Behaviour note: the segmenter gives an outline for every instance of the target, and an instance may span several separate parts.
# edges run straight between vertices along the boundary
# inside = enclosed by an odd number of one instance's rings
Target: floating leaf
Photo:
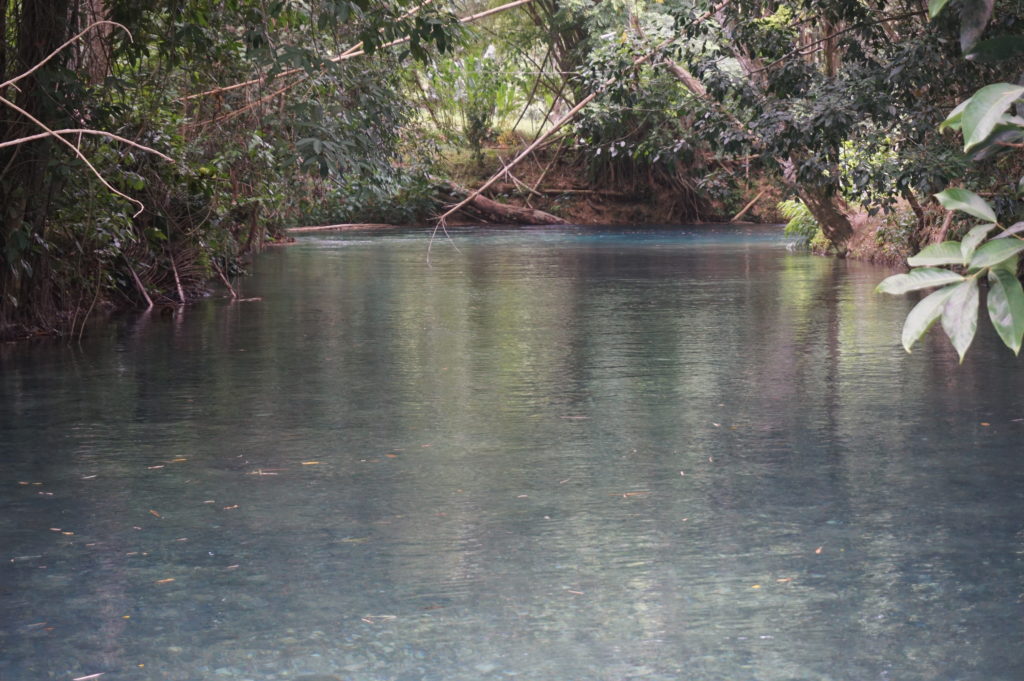
[[[972,278],[953,286],[952,291],[942,310],[942,326],[957,351],[962,364],[966,352],[975,337],[977,325],[979,298],[977,279]]]
[[[908,264],[913,267],[955,264],[960,265],[964,264],[960,242],[952,241],[948,241],[937,244],[933,244],[925,248],[916,255],[908,259]]]
[[[988,233],[997,226],[994,222],[989,224],[979,225],[971,229],[961,242],[961,250],[964,261],[970,261],[971,258],[979,244],[983,241]]]
[[[935,287],[958,282],[963,280],[962,276],[949,270],[940,268],[918,268],[907,273],[893,275],[882,281],[876,288],[876,292],[898,295],[913,291],[931,287]]]
[[[988,222],[997,222],[994,212],[987,202],[975,193],[961,188],[949,188],[935,195],[936,198],[946,210],[958,210]]]
[[[1019,253],[1024,250],[1024,240],[1014,239],[1002,239],[998,240],[992,240],[979,247],[970,261],[969,266],[973,269],[979,269],[993,266]]]
[[[990,285],[987,300],[987,306],[992,323],[1005,345],[1019,355],[1024,337],[1024,288],[1014,274],[1001,269],[991,269],[988,276]]]
[[[1024,86],[1019,86],[1008,83],[996,83],[981,88],[971,97],[963,112],[961,123],[965,141],[964,151],[968,151],[985,140],[992,132],[1010,106],[1024,94]]]
[[[932,293],[920,301],[911,311],[906,318],[902,332],[902,344],[909,353],[912,347],[942,315],[943,306],[959,284],[952,284]]]

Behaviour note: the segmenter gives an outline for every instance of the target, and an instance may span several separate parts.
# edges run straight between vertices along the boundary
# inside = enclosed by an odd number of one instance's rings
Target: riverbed
[[[985,323],[964,364],[937,330],[908,355],[899,345],[900,327],[914,300],[873,294],[884,268],[792,252],[777,227],[465,229],[429,244],[423,232],[323,234],[259,256],[252,276],[236,282],[244,303],[221,293],[178,314],[119,317],[78,343],[46,342],[5,347],[0,357],[0,681],[95,678],[105,681],[487,681],[622,681],[1018,681],[1024,673],[1024,369]]]

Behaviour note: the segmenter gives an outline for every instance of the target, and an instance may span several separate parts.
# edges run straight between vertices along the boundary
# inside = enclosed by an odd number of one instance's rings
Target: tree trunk
[[[836,249],[840,257],[845,256],[848,249],[847,244],[854,234],[854,229],[845,211],[845,203],[840,197],[828,193],[825,187],[813,186],[800,186],[796,188],[798,194],[820,226],[824,235]]]
[[[539,225],[557,225],[568,224],[565,220],[554,215],[532,208],[503,204],[476,193],[466,207],[478,216],[488,222]],[[446,188],[453,196],[462,197],[470,195],[469,190],[449,182]]]
[[[0,154],[0,204],[7,207],[0,219],[0,288],[6,295],[0,301],[0,325],[12,323],[15,317],[34,316],[38,318],[49,315],[53,306],[53,291],[47,277],[50,254],[32,252],[27,246],[36,238],[44,238],[55,174],[49,172],[53,150],[53,140],[45,139],[5,149]],[[3,52],[4,80],[23,73],[40,62],[69,37],[69,0],[36,1],[11,5],[4,1]],[[53,127],[61,127],[67,116],[52,104],[59,99],[46,89],[54,85],[43,85],[43,72],[35,72],[3,94],[34,117]],[[34,124],[22,115],[6,108],[0,130],[0,141],[9,141],[39,130]],[[49,67],[60,64],[61,57]]]

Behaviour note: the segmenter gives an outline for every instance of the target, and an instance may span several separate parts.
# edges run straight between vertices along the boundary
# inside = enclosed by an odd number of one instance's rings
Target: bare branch
[[[108,190],[138,206],[139,210],[133,214],[133,219],[145,210],[144,204],[118,190],[111,185],[76,146],[40,121],[31,114],[12,102],[0,96],[0,103],[4,104],[25,116],[34,123],[43,129],[48,134],[70,148],[75,155],[84,162],[93,173]]]
[[[75,128],[77,129],[62,129],[49,131],[15,139],[0,143],[0,148],[12,146],[49,137],[73,134],[83,134],[107,137],[155,155],[172,163],[174,159],[150,147],[146,146],[124,137],[101,130],[83,129]]]
[[[9,86],[25,78],[39,69],[64,49],[81,38],[84,34],[101,25],[111,25],[120,28],[126,32],[131,40],[133,40],[131,33],[126,27],[119,23],[107,20],[103,20],[92,23],[88,26],[48,55],[48,56],[28,70],[14,78],[0,84],[0,90]]]

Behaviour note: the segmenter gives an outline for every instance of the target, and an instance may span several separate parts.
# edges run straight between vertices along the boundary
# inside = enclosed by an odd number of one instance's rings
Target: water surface
[[[216,297],[175,317],[131,317],[109,325],[78,347],[53,343],[4,347],[0,364],[0,681],[66,680],[103,672],[102,681],[451,680],[1016,681],[1024,676],[1024,371],[986,327],[961,368],[946,340],[935,333],[909,356],[898,345],[899,329],[912,301],[871,294],[886,270],[789,252],[775,229],[749,228],[489,230],[435,242],[428,265],[426,237],[418,232],[316,236],[262,256],[241,286],[246,303]]]

